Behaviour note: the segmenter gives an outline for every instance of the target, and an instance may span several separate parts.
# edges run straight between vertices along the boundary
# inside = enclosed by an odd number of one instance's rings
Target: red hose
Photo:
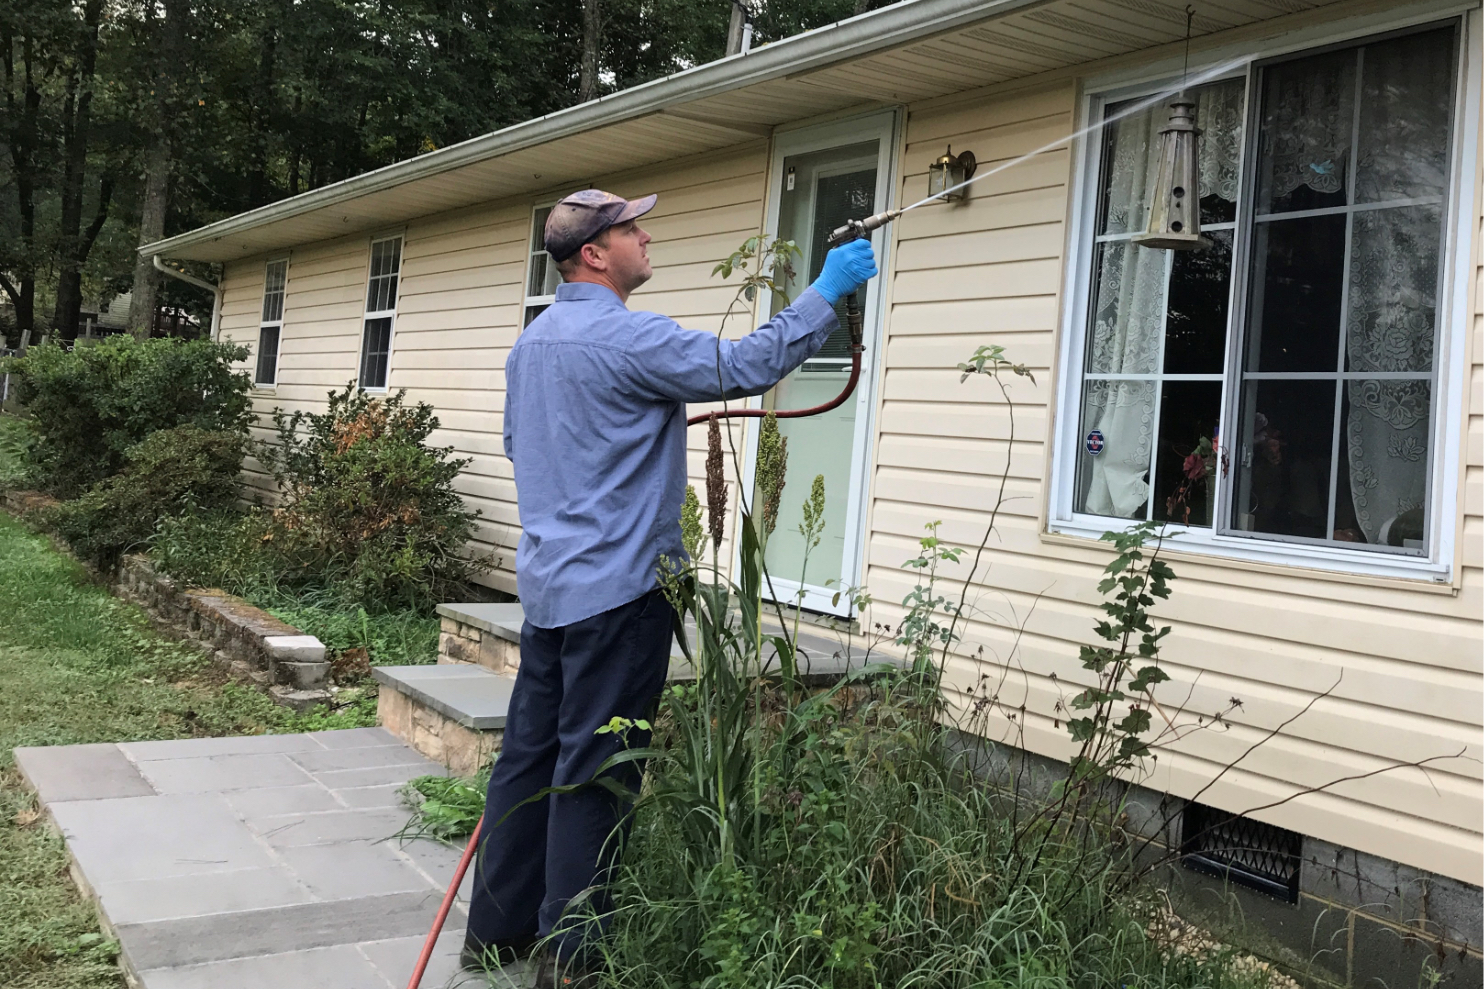
[[[858,345],[853,348],[850,375],[841,393],[828,402],[810,408],[780,411],[754,408],[732,409],[696,415],[687,419],[687,426],[694,426],[708,421],[713,418],[763,418],[771,412],[779,419],[797,418],[818,415],[836,408],[845,402],[856,388],[861,370],[863,348]]]
[[[408,984],[408,989],[418,989],[437,941],[441,933],[463,878],[476,851],[483,819],[482,815],[457,866],[450,886],[445,895]]]

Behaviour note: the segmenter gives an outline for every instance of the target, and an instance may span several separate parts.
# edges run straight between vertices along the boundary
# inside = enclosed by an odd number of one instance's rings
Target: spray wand
[[[857,292],[852,292],[845,298],[846,322],[851,342],[851,371],[844,388],[836,397],[820,405],[801,409],[779,411],[775,410],[739,408],[692,416],[687,421],[688,426],[698,425],[713,418],[759,418],[772,414],[781,419],[800,418],[818,415],[840,406],[852,395],[858,383],[862,366],[864,316]],[[850,220],[830,233],[825,245],[832,248],[865,236],[899,216],[903,210],[889,210],[858,220]]]

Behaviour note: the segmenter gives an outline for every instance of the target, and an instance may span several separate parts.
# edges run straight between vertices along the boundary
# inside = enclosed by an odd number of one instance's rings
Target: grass
[[[294,716],[254,689],[233,682],[194,651],[156,635],[139,609],[113,598],[76,564],[9,516],[0,511],[0,855],[0,984],[12,989],[115,989],[124,983],[113,960],[116,947],[101,936],[92,907],[81,899],[68,875],[63,845],[41,822],[35,800],[16,772],[11,750],[20,746],[208,736],[341,727],[335,718]]]

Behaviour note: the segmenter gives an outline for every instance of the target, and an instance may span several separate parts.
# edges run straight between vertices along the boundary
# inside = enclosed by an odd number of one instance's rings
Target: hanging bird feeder
[[[1150,202],[1149,220],[1146,230],[1132,239],[1142,247],[1170,250],[1202,250],[1211,246],[1211,241],[1201,235],[1198,177],[1198,139],[1201,132],[1196,125],[1196,102],[1183,93],[1170,102],[1170,124],[1160,132],[1157,176]]]

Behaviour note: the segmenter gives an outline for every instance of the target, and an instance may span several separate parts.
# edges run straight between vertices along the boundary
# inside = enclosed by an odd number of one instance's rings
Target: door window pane
[[[1252,269],[1252,309],[1248,343],[1248,369],[1266,372],[1335,371],[1338,364],[1347,217],[1343,213],[1255,224]]]
[[[840,580],[847,571],[847,522],[852,495],[851,480],[856,457],[857,405],[854,398],[820,416],[779,421],[779,431],[789,444],[789,468],[775,532],[767,544],[765,561],[774,579],[804,582],[815,589]],[[797,275],[787,289],[793,298],[823,269],[828,234],[849,219],[870,215],[882,208],[876,203],[878,142],[872,141],[785,158],[779,213],[779,238],[794,240],[805,254],[795,266]],[[836,306],[841,322],[818,355],[784,378],[764,401],[776,410],[802,408],[824,403],[839,394],[849,374],[850,345],[842,301]],[[802,519],[802,507],[816,474],[824,475],[826,492],[825,525],[819,546],[809,549],[798,531]],[[869,283],[858,292],[864,307],[875,284]]]
[[[1257,211],[1264,214],[1344,205],[1347,201],[1347,180],[1354,124],[1356,51],[1349,49],[1273,65],[1264,71],[1257,188]]]
[[[1375,202],[1444,195],[1448,171],[1448,150],[1456,51],[1452,30],[1436,30],[1383,41],[1365,48],[1360,99],[1356,202]]]

